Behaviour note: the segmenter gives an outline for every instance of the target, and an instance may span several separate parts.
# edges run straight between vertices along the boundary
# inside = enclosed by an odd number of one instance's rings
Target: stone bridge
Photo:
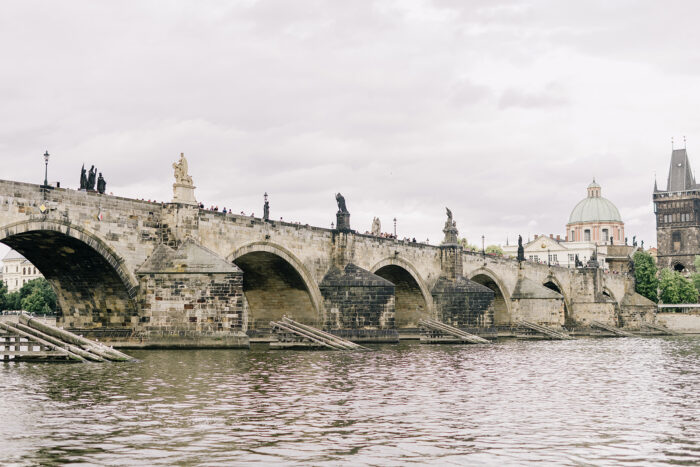
[[[429,316],[463,328],[506,326],[520,318],[552,326],[584,324],[592,319],[630,328],[653,316],[654,305],[634,293],[633,278],[608,274],[597,268],[568,269],[466,252],[454,241],[435,246],[329,229],[202,210],[190,203],[154,203],[88,192],[0,180],[0,241],[20,252],[40,270],[56,290],[59,306],[59,324],[74,329],[128,329],[145,345],[247,345],[248,336],[265,336],[270,321],[285,316],[361,340],[395,339],[400,331],[415,329],[421,316]]]

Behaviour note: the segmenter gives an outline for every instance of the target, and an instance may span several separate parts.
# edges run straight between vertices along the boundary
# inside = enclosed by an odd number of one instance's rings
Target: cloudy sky
[[[672,136],[680,146],[685,134],[693,167],[700,168],[700,48],[700,4],[692,1],[532,1],[482,0],[320,1],[316,0],[174,1],[60,1],[4,0],[0,6],[0,178],[39,183],[43,181],[43,151],[50,151],[49,179],[76,188],[81,164],[98,166],[115,195],[170,201],[172,194],[172,163],[184,151],[197,188],[196,197],[206,204],[262,215],[262,194],[269,192],[272,217],[329,227],[334,220],[336,191],[345,195],[354,229],[369,230],[373,216],[379,216],[387,232],[396,216],[399,235],[439,241],[446,205],[452,209],[461,234],[472,243],[500,243],[536,233],[561,234],[573,208],[594,176],[621,212],[629,235],[656,244],[651,198],[655,172],[665,188]]]

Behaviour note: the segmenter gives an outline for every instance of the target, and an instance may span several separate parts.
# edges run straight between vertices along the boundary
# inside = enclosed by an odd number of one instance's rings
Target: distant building
[[[689,161],[686,149],[676,149],[672,151],[666,190],[659,190],[655,181],[653,196],[657,235],[657,263],[660,268],[671,268],[677,271],[695,270],[694,265],[694,256],[700,254],[700,186],[696,184]]]
[[[625,244],[624,223],[616,206],[609,200],[601,196],[601,186],[594,180],[587,188],[587,197],[580,201],[573,209],[566,227],[566,241],[571,242],[591,242],[597,245],[615,244],[620,245]]]
[[[579,260],[585,264],[596,250],[596,245],[592,242],[568,242],[558,236],[535,235],[533,240],[523,244],[525,257],[529,261],[564,267],[574,268],[577,254]],[[503,247],[504,253],[509,256],[517,257],[517,245],[509,245]],[[598,259],[601,265],[605,268],[605,263],[600,260],[605,259],[604,249],[598,248]]]
[[[31,280],[44,276],[25,258],[20,254],[14,250],[10,250],[5,256],[2,261],[2,281],[6,284],[9,293],[19,290],[25,284]]]
[[[587,188],[587,197],[576,204],[571,213],[566,228],[566,236],[563,240],[559,235],[535,236],[533,240],[524,245],[525,260],[572,268],[576,266],[576,257],[585,266],[595,252],[600,267],[615,272],[628,272],[631,255],[637,248],[626,245],[624,223],[616,206],[609,200],[601,196],[601,186],[594,180]],[[517,246],[504,246],[504,253],[515,257],[517,253]]]

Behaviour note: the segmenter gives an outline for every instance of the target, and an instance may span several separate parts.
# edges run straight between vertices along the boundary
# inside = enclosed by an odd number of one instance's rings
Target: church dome
[[[572,211],[569,220],[569,224],[576,223],[599,222],[622,222],[620,214],[616,206],[609,200],[601,196],[601,186],[594,181],[588,187],[588,197],[579,202]]]

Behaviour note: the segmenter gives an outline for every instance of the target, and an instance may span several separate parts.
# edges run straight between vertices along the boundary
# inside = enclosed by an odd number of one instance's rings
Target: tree
[[[485,252],[485,253],[490,254],[501,256],[503,256],[504,252],[502,248],[500,246],[496,245],[490,245],[486,247]]]
[[[664,304],[673,304],[696,303],[698,298],[698,291],[693,283],[678,272],[667,269],[662,269],[659,282],[660,297]]]
[[[53,289],[47,280],[43,278],[39,278],[27,282],[20,290],[20,300],[21,308],[26,311],[42,314],[48,314],[54,312],[56,309],[57,298]]]
[[[466,238],[461,238],[459,241],[460,245],[462,246],[465,251],[470,251],[474,252],[479,250],[478,249],[475,245],[470,245],[467,240]]]
[[[0,281],[0,311],[3,311],[7,309],[7,288],[4,282]]]
[[[657,268],[651,255],[643,251],[639,250],[633,256],[635,279],[635,291],[641,295],[654,302],[658,302],[658,297],[657,292],[659,285],[659,281],[657,277]]]
[[[21,310],[21,300],[19,290],[11,293],[7,294],[6,299],[6,310]]]

